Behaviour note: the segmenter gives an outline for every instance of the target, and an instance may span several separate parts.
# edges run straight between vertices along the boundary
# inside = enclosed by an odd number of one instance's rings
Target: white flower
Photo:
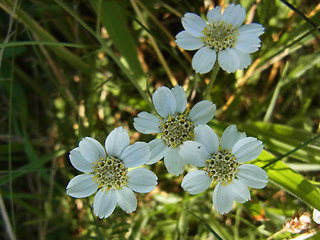
[[[228,72],[234,72],[237,70],[241,70],[247,67],[251,64],[251,59],[249,54],[257,51],[260,46],[260,41],[259,36],[265,31],[262,25],[254,23],[245,25],[242,24],[246,16],[246,12],[244,8],[239,5],[230,4],[221,15],[220,5],[207,12],[208,24],[199,16],[193,13],[186,13],[182,19],[182,24],[185,30],[180,32],[176,36],[176,43],[182,48],[186,50],[198,50],[193,57],[192,62],[192,67],[201,74],[209,72],[213,67],[217,58],[222,69]]]
[[[320,212],[316,209],[314,209],[313,212],[313,220],[318,224],[320,224]]]
[[[179,152],[185,141],[191,141],[202,137],[198,135],[198,127],[204,125],[213,118],[216,108],[215,104],[209,101],[205,100],[199,102],[193,107],[188,116],[185,112],[187,101],[185,92],[181,86],[176,85],[175,87],[170,90],[169,88],[162,86],[156,90],[152,97],[155,108],[161,117],[159,118],[150,113],[144,112],[139,113],[138,117],[134,118],[134,126],[137,131],[147,134],[154,133],[159,133],[161,138],[152,140],[149,144],[151,152],[151,156],[149,161],[145,164],[152,164],[160,160],[164,157],[164,163],[167,169],[170,174],[178,175],[182,173],[186,164],[185,160],[180,156]]]
[[[86,137],[81,140],[78,147],[71,151],[69,157],[72,165],[78,170],[84,173],[73,178],[68,184],[66,189],[68,195],[77,198],[81,198],[89,196],[96,192],[100,188],[94,197],[93,208],[95,214],[100,218],[106,218],[110,216],[114,210],[117,203],[122,209],[128,213],[134,212],[137,206],[137,201],[135,195],[132,190],[142,193],[147,193],[153,190],[157,183],[157,176],[152,172],[144,168],[136,168],[130,171],[127,169],[141,166],[150,158],[150,150],[147,143],[139,142],[129,145],[130,141],[128,133],[122,127],[118,127],[111,132],[107,137],[105,143],[106,151],[98,141],[90,137]]]
[[[187,191],[191,194],[197,194],[207,189],[213,181],[218,182],[213,193],[213,203],[216,210],[221,214],[228,213],[231,209],[234,201],[242,203],[250,200],[250,193],[248,187],[261,189],[265,187],[268,177],[265,171],[256,165],[250,164],[241,164],[253,160],[259,156],[263,148],[262,142],[252,137],[246,137],[246,134],[238,132],[235,125],[230,125],[224,132],[221,139],[221,147],[219,151],[219,139],[213,130],[207,126],[201,126],[198,130],[202,136],[201,140],[197,142],[185,142],[180,151],[182,157],[189,163],[199,167],[205,167],[205,170],[198,170],[188,173],[184,178],[181,185],[183,189]]]

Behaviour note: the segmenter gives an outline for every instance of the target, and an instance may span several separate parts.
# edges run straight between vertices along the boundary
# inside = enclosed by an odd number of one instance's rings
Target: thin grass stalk
[[[279,96],[281,87],[283,86],[284,79],[288,71],[289,65],[289,63],[287,62],[279,80],[273,93],[272,98],[265,114],[264,119],[263,117],[263,122],[267,122],[271,120],[270,119],[272,115],[273,111],[275,107],[276,102]]]
[[[0,210],[5,227],[7,233],[7,237],[11,240],[15,240],[16,238],[16,236],[15,235],[9,219],[7,211],[2,197],[1,192],[0,193]]]
[[[1,8],[19,22],[21,23],[32,32],[38,36],[41,40],[54,42],[58,42],[53,36],[44,29],[33,19],[26,12],[19,8],[17,8],[15,12],[12,11],[13,3],[7,0],[3,0],[0,4]],[[83,69],[85,73],[90,67],[78,57],[68,50],[63,47],[53,46],[48,46],[56,56],[65,60],[69,64],[76,68]]]
[[[165,35],[169,38],[170,42],[174,43],[174,46],[176,46],[175,42],[175,38],[163,25],[152,13],[140,0],[135,0],[138,5],[146,12],[154,23],[163,31]],[[189,54],[181,48],[179,48],[181,52],[188,61],[189,62],[191,63],[192,60]],[[182,16],[183,15],[179,13],[180,19]],[[165,5],[164,3],[163,5]]]
[[[106,52],[109,56],[115,62],[128,78],[130,81],[139,92],[142,97],[147,101],[151,109],[153,109],[153,106],[146,93],[142,88],[136,81],[133,76],[127,68],[122,64],[120,60],[115,54],[105,43],[105,42],[100,35],[95,33],[81,18],[68,7],[65,3],[60,0],[55,0],[56,3],[61,7],[68,13],[78,22],[90,33],[95,37],[102,47],[102,50]]]
[[[284,158],[295,152],[301,148],[302,148],[312,142],[319,138],[320,138],[320,134],[317,134],[316,136],[306,141],[302,144],[298,146],[292,150],[271,161],[267,164],[262,167],[264,169],[278,161],[279,161]]]
[[[165,60],[158,46],[158,45],[152,35],[148,33],[148,34],[151,44],[153,47],[157,56],[167,75],[172,85],[173,86],[177,85],[177,81],[173,75],[171,70]],[[137,5],[135,1],[136,0],[130,0],[130,2],[134,10],[137,15],[140,22],[144,25],[147,30],[148,28],[148,27]]]

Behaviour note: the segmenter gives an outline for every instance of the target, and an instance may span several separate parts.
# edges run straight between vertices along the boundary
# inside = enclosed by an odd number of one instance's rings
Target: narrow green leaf
[[[42,41],[58,42],[54,37],[41,26],[29,15],[25,11],[20,8],[17,8],[15,13],[10,12],[13,10],[14,1],[4,0],[0,3],[0,7],[7,13],[12,15],[16,20],[20,22],[28,29],[34,34]],[[89,69],[89,65],[83,61],[77,56],[67,49],[61,46],[48,46],[49,49],[51,49],[52,53],[61,59],[65,60],[69,64],[76,68],[83,69]]]
[[[269,177],[269,181],[273,183],[282,188],[313,208],[320,209],[320,190],[311,183],[301,175],[296,172],[287,165],[281,161],[277,161],[264,169],[267,173]],[[253,163],[260,167],[264,167],[266,165],[271,161],[276,158],[270,153],[264,150],[257,160],[253,161]]]
[[[270,149],[279,153],[284,154],[290,151],[313,137],[315,135],[301,129],[297,129],[292,127],[279,124],[258,122],[251,123],[239,124],[239,129],[243,129],[248,135],[257,137],[264,142],[265,148]],[[319,139],[289,155],[304,162],[315,163],[320,163],[320,150]]]
[[[23,175],[28,172],[34,171],[34,169],[37,169],[41,167],[53,158],[55,158],[61,156],[66,153],[66,150],[64,149],[59,149],[59,150],[37,158],[37,161],[33,161],[23,166],[15,171],[12,172],[12,180]],[[1,177],[0,178],[0,185],[7,183],[9,180],[9,174],[7,174]]]
[[[98,46],[90,45],[79,44],[64,42],[45,41],[18,41],[16,42],[0,43],[0,48],[9,47],[25,46],[30,45],[38,45],[57,46],[68,47],[77,48],[85,48],[92,47],[96,47]]]
[[[139,61],[137,57],[138,55],[137,53],[135,41],[129,28],[127,24],[128,20],[126,16],[119,5],[114,1],[102,1],[102,5],[101,9],[97,9],[97,12],[101,10],[101,19],[102,25],[106,28],[109,35],[113,43],[124,59],[128,68],[133,76],[136,80],[140,87],[144,90],[146,89],[146,80],[144,76],[145,75],[142,69]],[[93,1],[94,6],[97,7],[97,1]]]

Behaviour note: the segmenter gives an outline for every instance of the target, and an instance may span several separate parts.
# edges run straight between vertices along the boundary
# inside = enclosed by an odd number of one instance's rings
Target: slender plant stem
[[[269,122],[272,116],[272,114],[274,110],[277,100],[279,96],[280,92],[281,89],[284,84],[285,77],[287,74],[289,67],[289,62],[287,62],[279,80],[273,93],[271,100],[264,117],[263,120],[263,122]]]
[[[177,85],[177,81],[172,73],[172,72],[165,59],[165,58],[161,52],[159,47],[156,41],[150,33],[148,32],[150,42],[154,49],[156,54],[168,77],[173,87],[176,85]],[[149,29],[146,22],[143,17],[141,12],[136,3],[137,2],[141,4],[142,5],[139,0],[130,0],[130,2],[139,20],[144,26],[147,29]]]
[[[12,66],[10,75],[9,100],[8,123],[8,161],[9,181],[9,185],[10,205],[10,209],[12,221],[12,226],[11,228],[10,222],[6,222],[6,229],[11,240],[12,240],[16,239],[15,234],[16,227],[15,220],[14,210],[13,197],[13,190],[12,167],[12,128],[13,106],[13,101],[14,69],[15,57],[13,57],[11,61],[11,66]],[[12,10],[12,14],[10,14],[9,21],[8,30],[4,43],[8,43],[10,40],[12,32],[12,29],[14,17],[13,17],[16,11],[18,3],[18,1],[17,0],[13,2]],[[2,56],[4,51],[3,47],[0,52],[0,69],[1,71]],[[13,50],[13,56],[15,56],[15,47]],[[14,35],[14,39],[16,42],[16,35]],[[4,220],[5,219],[5,215],[3,215]],[[2,201],[2,196],[1,199]]]
[[[91,34],[95,37],[102,47],[101,50],[105,51],[121,69],[122,69],[124,73],[128,78],[141,95],[148,103],[151,109],[153,108],[153,103],[149,100],[148,96],[143,88],[138,84],[136,80],[125,65],[124,65],[112,50],[112,49],[108,47],[108,46],[102,38],[102,37],[97,34],[96,33],[86,22],[82,20],[82,18],[73,11],[67,4],[60,0],[53,0],[68,13],[82,26]]]
[[[319,31],[320,31],[320,27],[314,22],[308,18],[303,14],[303,12],[296,8],[287,1],[285,0],[279,0],[288,7],[297,14],[299,15],[307,22],[313,27]]]
[[[207,223],[200,217],[193,212],[187,209],[185,209],[186,211],[200,221],[215,237],[215,238],[219,240],[223,240],[211,227],[208,223]]]
[[[17,239],[16,238],[10,222],[10,221],[5,205],[0,191],[0,212],[5,226],[8,237],[8,239],[13,240]]]
[[[320,134],[317,134],[316,136],[308,140],[302,144],[298,146],[292,150],[288,152],[285,154],[284,154],[270,162],[262,167],[264,170],[267,167],[289,155],[295,152],[301,148],[302,148],[312,142],[319,138],[320,138]]]
[[[209,84],[208,84],[206,89],[205,92],[205,96],[204,98],[208,100],[210,100],[210,92],[214,82],[216,78],[220,68],[220,66],[218,62],[219,61],[216,61],[214,66],[213,67],[211,75]]]

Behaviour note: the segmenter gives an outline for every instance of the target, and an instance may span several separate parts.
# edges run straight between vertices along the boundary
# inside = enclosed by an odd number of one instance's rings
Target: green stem
[[[220,66],[217,60],[216,59],[215,65],[213,67],[211,75],[209,85],[208,83],[207,87],[205,91],[205,95],[204,98],[208,100],[210,100],[210,92],[213,84],[219,71],[220,67]]]
[[[298,146],[292,150],[284,154],[270,162],[262,167],[264,169],[276,162],[284,158],[285,157],[286,157],[300,149],[319,138],[320,138],[320,134],[317,134],[316,136],[308,140],[302,144]]]
[[[142,97],[146,100],[150,107],[150,109],[153,109],[153,105],[148,96],[145,90],[141,85],[139,85],[137,80],[126,66],[121,62],[119,58],[105,42],[100,35],[95,32],[94,31],[88,24],[67,5],[64,1],[60,0],[55,0],[55,2],[74,18],[78,23],[82,26],[91,34],[95,37],[102,47],[101,50],[105,51],[113,60],[123,71],[130,81],[138,91]],[[98,5],[100,2],[99,0]]]

